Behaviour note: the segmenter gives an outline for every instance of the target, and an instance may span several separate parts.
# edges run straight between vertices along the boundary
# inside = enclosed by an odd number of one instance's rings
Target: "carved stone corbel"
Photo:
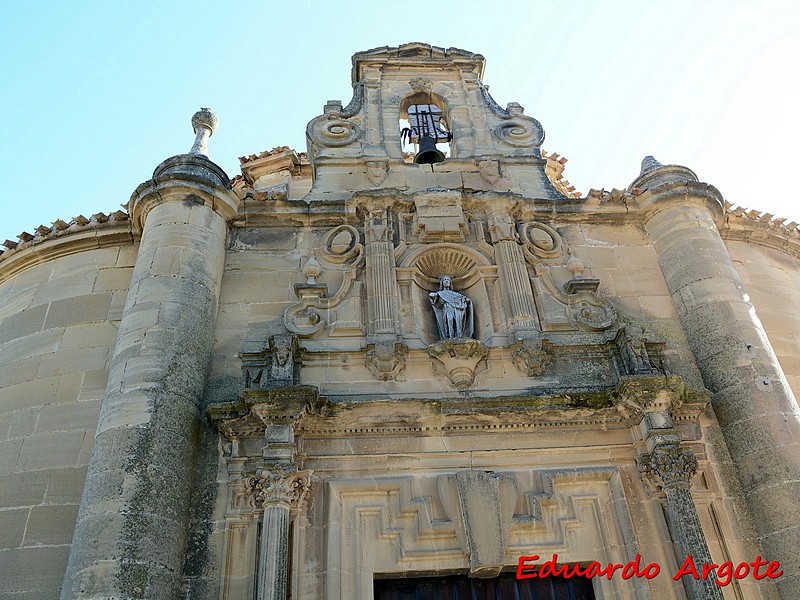
[[[407,345],[397,342],[393,342],[385,343],[380,342],[367,345],[365,361],[367,367],[376,378],[383,381],[391,380],[395,380],[401,375],[404,370],[408,349]]]
[[[452,385],[458,389],[465,389],[472,386],[476,375],[488,368],[486,361],[490,349],[475,339],[448,339],[428,346],[428,354],[434,359],[432,365],[434,372],[444,375],[449,379]]]
[[[541,340],[535,339],[528,339],[524,340],[519,340],[508,347],[511,352],[514,365],[529,377],[535,377],[543,375],[547,366],[552,360],[548,353],[542,349],[542,344]]]

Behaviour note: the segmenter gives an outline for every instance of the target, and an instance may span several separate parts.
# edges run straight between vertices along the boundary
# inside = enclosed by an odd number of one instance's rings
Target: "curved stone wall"
[[[785,374],[796,397],[800,397],[800,260],[779,250],[743,241],[727,240],[726,245],[761,320]]]
[[[59,246],[71,243],[63,240],[41,244],[0,263],[0,597],[49,599],[59,597],[98,416],[108,377],[107,364],[112,352],[137,250],[136,245],[96,248],[58,257]],[[47,260],[35,258],[41,253]]]

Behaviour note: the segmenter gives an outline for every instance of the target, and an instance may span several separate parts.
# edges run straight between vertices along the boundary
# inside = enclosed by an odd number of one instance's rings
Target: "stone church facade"
[[[307,127],[308,154],[283,147],[241,159],[241,174],[231,180],[208,156],[207,143],[218,123],[206,108],[193,117],[196,142],[189,153],[169,158],[133,194],[126,210],[57,222],[5,243],[0,272],[0,598],[295,599],[359,600],[414,597],[414,582],[451,576],[459,590],[481,585],[512,590],[519,557],[535,555],[569,565],[656,563],[662,572],[653,578],[595,577],[575,598],[619,599],[800,598],[800,424],[795,394],[800,388],[800,238],[795,225],[733,208],[689,169],[648,158],[627,190],[594,190],[580,198],[563,178],[563,159],[542,152],[544,130],[519,104],[497,105],[482,82],[483,57],[463,50],[408,44],[355,54],[351,103],[329,101]],[[672,578],[688,554],[701,563],[780,561],[782,576],[757,580],[751,575],[720,587],[712,579]],[[449,147],[444,162],[416,165],[401,141],[401,119],[413,126],[421,107],[436,115]]]

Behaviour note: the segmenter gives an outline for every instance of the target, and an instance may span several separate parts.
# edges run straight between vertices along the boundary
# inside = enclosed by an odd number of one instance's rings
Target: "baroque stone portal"
[[[452,290],[452,281],[450,276],[445,275],[440,279],[440,291],[429,293],[430,301],[436,318],[438,331],[440,340],[467,338],[471,338],[473,334],[473,307],[470,299],[462,294]]]

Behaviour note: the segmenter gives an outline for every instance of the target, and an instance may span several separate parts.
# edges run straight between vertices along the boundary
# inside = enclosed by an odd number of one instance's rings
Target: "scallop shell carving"
[[[436,281],[445,275],[449,275],[454,281],[467,275],[475,269],[477,265],[473,259],[466,255],[454,249],[446,248],[434,249],[426,252],[417,259],[415,266],[423,275]]]

